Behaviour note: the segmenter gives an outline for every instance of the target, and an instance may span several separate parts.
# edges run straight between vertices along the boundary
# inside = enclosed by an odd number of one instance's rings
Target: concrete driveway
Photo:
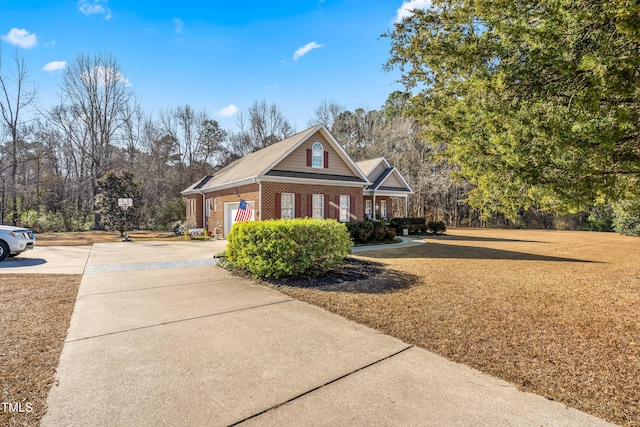
[[[19,255],[13,258],[8,258],[0,263],[0,274],[34,273],[47,274],[82,274],[88,259],[91,250],[91,246],[54,246],[50,247],[40,246],[36,246],[34,249],[26,251]]]
[[[600,426],[608,423],[537,395],[519,392],[513,386],[310,305],[236,277],[214,265],[213,255],[224,242],[133,243],[95,244],[89,252],[79,292],[42,426],[118,426],[319,425],[576,426]]]

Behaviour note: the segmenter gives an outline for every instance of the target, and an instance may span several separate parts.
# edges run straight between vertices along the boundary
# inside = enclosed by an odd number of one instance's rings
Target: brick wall
[[[196,224],[198,228],[203,228],[202,219],[202,210],[203,208],[202,195],[198,194],[193,195],[186,196],[186,218],[189,223]]]
[[[300,212],[295,212],[295,217],[311,217],[311,206],[309,206],[308,195],[313,194],[324,194],[329,196],[330,205],[328,211],[328,218],[339,219],[339,209],[333,206],[339,198],[340,195],[347,195],[351,196],[352,211],[358,220],[364,218],[363,191],[362,187],[341,187],[324,185],[283,183],[266,182],[262,184],[263,199],[262,204],[263,214],[262,219],[273,219],[277,217],[276,212],[276,193],[294,193],[299,200]]]
[[[381,208],[380,208],[382,199],[387,201],[387,217],[392,219],[393,215],[393,211],[392,198],[388,196],[376,196],[375,203],[374,205],[372,201],[372,209],[375,211],[376,215],[380,215]],[[373,196],[363,196],[363,200],[373,200]],[[378,209],[376,211],[375,209],[375,205],[378,205]]]
[[[211,200],[212,205],[210,211],[211,215],[207,220],[207,230],[212,231],[217,227],[221,233],[224,232],[224,203],[235,202],[239,202],[241,198],[248,202],[254,202],[254,216],[256,220],[260,218],[259,189],[258,184],[250,184],[242,186],[204,194],[206,198]],[[214,204],[214,198],[217,205],[217,210]]]

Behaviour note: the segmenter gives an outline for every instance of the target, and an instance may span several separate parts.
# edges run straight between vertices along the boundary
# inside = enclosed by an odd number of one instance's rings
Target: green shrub
[[[613,221],[613,228],[620,234],[632,236],[640,236],[640,200],[628,200],[617,203],[614,207],[615,217]]]
[[[444,222],[442,221],[429,221],[427,225],[428,230],[429,230],[434,234],[442,234],[447,231],[446,230],[446,226]]]
[[[385,223],[381,221],[376,221],[373,223],[374,227],[372,235],[372,240],[375,241],[381,241],[385,239],[386,231],[387,233],[387,228]]]
[[[396,236],[396,232],[395,229],[387,228],[385,232],[385,236],[384,239],[387,240],[392,241],[394,240]]]
[[[234,224],[227,237],[227,258],[235,267],[248,271],[254,278],[279,278],[304,275],[322,275],[335,266],[340,264],[348,253],[352,243],[345,225],[332,220],[302,219],[292,220],[271,220],[256,222],[243,222]]]
[[[348,230],[352,240],[356,243],[369,243],[373,241],[378,242],[387,239],[387,227],[384,222],[371,220],[364,220],[362,221],[352,221],[346,224]]]
[[[345,224],[352,240],[357,243],[366,243],[370,241],[374,232],[374,225],[373,221],[367,220],[361,221],[352,221]]]

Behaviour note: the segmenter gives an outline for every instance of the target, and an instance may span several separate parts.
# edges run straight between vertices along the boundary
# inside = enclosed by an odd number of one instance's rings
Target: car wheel
[[[4,260],[9,254],[9,247],[7,243],[3,241],[0,241],[0,261]]]

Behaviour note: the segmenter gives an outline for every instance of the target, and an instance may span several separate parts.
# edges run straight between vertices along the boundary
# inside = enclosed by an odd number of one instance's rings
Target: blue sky
[[[2,39],[3,75],[13,66],[12,56],[16,48],[25,60],[31,80],[39,87],[39,105],[45,108],[55,104],[64,65],[73,61],[79,53],[95,54],[112,52],[146,112],[187,104],[197,109],[206,109],[225,129],[235,130],[235,111],[246,111],[256,99],[276,103],[299,131],[304,129],[321,100],[334,101],[352,110],[359,107],[378,109],[393,90],[402,90],[397,72],[386,73],[381,69],[389,54],[389,41],[378,36],[393,28],[393,23],[411,9],[428,5],[428,1],[370,0],[223,1],[217,0],[139,2],[130,0],[0,0],[0,35]]]

